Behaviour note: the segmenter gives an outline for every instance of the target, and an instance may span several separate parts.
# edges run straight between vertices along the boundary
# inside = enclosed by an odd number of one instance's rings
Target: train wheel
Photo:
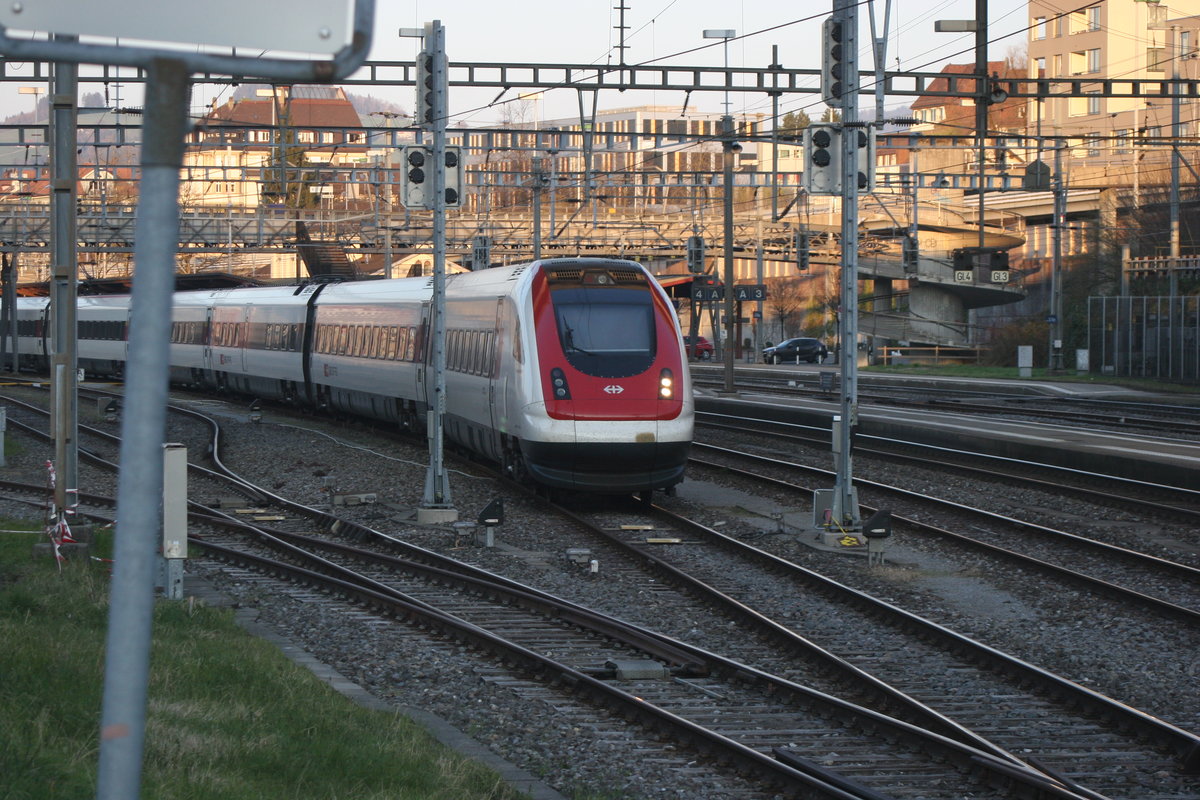
[[[529,482],[529,473],[525,466],[523,458],[515,443],[510,447],[506,447],[503,453],[502,470],[504,475],[514,482],[524,484]]]

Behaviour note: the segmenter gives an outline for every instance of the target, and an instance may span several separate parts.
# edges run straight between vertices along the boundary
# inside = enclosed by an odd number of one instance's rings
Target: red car
[[[689,358],[701,360],[712,360],[714,349],[712,344],[706,337],[700,336],[695,337],[695,344],[693,345],[692,337],[685,335],[683,339],[686,351],[688,352]]]

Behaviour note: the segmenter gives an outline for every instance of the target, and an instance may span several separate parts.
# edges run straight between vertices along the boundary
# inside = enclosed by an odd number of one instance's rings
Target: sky
[[[727,55],[722,41],[702,38],[704,29],[733,29],[738,35],[727,44],[728,63],[738,67],[766,66],[772,62],[772,46],[779,46],[779,62],[786,68],[819,69],[821,25],[833,4],[784,3],[761,0],[622,0],[509,0],[500,4],[494,0],[378,0],[370,60],[410,61],[418,50],[418,40],[399,37],[400,28],[419,28],[436,19],[445,27],[447,53],[451,62],[543,63],[604,65],[618,63],[620,5],[625,5],[626,62],[720,67]],[[973,63],[974,34],[934,33],[934,19],[973,19],[975,0],[893,0],[888,21],[887,70],[937,71],[946,63]],[[991,59],[1002,59],[1013,46],[1024,46],[1025,0],[991,0],[988,15]],[[452,125],[489,125],[501,118],[501,106],[516,99],[517,89],[497,99],[495,90],[473,90],[457,87],[451,89]],[[533,101],[524,101],[526,117],[544,120],[578,115],[577,93],[569,89],[556,89]],[[678,106],[685,101],[682,92],[601,93],[599,109],[653,104]],[[871,14],[875,16],[877,35],[884,35],[884,0],[877,0],[873,11],[865,2],[860,8],[860,69],[874,68],[868,48]],[[19,95],[15,83],[0,85],[0,116],[32,109],[35,96]],[[414,90],[404,87],[353,90],[371,94],[412,110]],[[732,96],[731,113],[769,112],[769,99],[758,95],[742,97]],[[723,109],[721,92],[693,93],[688,108],[717,114]],[[228,87],[197,86],[193,93],[193,111],[231,91]],[[816,117],[824,108],[817,97],[785,99],[781,112],[804,109]],[[121,104],[140,105],[141,89],[132,83],[122,88]],[[21,66],[9,64],[8,73],[21,76]]]
[[[413,28],[437,18],[445,26],[447,51],[451,61],[617,64],[619,5],[625,5],[626,63],[721,66],[725,57],[723,42],[703,39],[704,29],[733,29],[739,36],[728,44],[729,65],[740,67],[768,66],[772,60],[772,47],[778,45],[780,63],[788,68],[819,69],[821,26],[833,3],[788,3],[759,0],[583,0],[568,4],[557,0],[514,0],[501,4],[471,0],[420,0],[410,3],[380,3],[372,58],[412,58],[417,48],[415,41],[395,38],[399,27]],[[933,33],[935,19],[974,19],[975,0],[894,0],[890,11],[886,68],[936,71],[949,60],[967,64],[974,61],[974,34]],[[1025,42],[1026,4],[1023,0],[991,0],[988,16],[991,59],[1003,58],[1010,46]],[[496,92],[460,97],[464,90],[454,90],[450,103],[461,121],[481,124],[496,117],[495,108],[487,108]],[[683,93],[640,93],[641,97],[612,91],[601,94],[601,109],[647,104],[680,105]],[[542,120],[577,115],[578,103],[573,89],[548,92],[537,110]],[[860,6],[860,68],[873,68],[874,62],[864,47],[871,38],[869,5]],[[688,106],[702,111],[721,112],[723,96],[719,93],[693,94]],[[757,96],[734,100],[733,112],[769,110],[769,100]],[[884,34],[884,1],[874,3],[877,35]],[[790,101],[797,108],[808,104],[810,113],[825,109],[818,99]]]

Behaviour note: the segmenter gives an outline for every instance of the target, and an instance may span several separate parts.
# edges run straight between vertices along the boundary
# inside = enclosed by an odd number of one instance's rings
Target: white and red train
[[[654,278],[640,264],[622,260],[582,258],[550,260],[446,276],[445,429],[447,441],[501,464],[509,474],[552,487],[594,492],[626,492],[668,488],[681,481],[693,431],[693,397],[685,352],[673,306]],[[435,376],[432,367],[432,278],[407,279],[177,292],[174,296],[170,356],[172,382],[358,414],[424,431]],[[87,375],[120,375],[126,356],[130,295],[80,296],[78,311],[78,365]],[[18,310],[21,363],[43,368],[51,351],[48,299],[23,297]]]

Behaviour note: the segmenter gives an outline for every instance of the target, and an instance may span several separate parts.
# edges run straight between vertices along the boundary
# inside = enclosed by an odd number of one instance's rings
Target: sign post
[[[161,519],[170,326],[179,222],[178,189],[185,145],[191,74],[213,73],[288,82],[331,82],[346,77],[366,59],[374,17],[374,0],[259,0],[251,5],[233,0],[210,0],[204,4],[148,3],[138,0],[114,0],[101,4],[79,0],[42,0],[0,5],[0,51],[7,59],[134,66],[147,70],[141,190],[137,209],[126,393],[127,413],[123,415],[117,502],[118,519],[106,651],[97,788],[98,800],[133,800],[139,797],[144,744],[154,588]]]

